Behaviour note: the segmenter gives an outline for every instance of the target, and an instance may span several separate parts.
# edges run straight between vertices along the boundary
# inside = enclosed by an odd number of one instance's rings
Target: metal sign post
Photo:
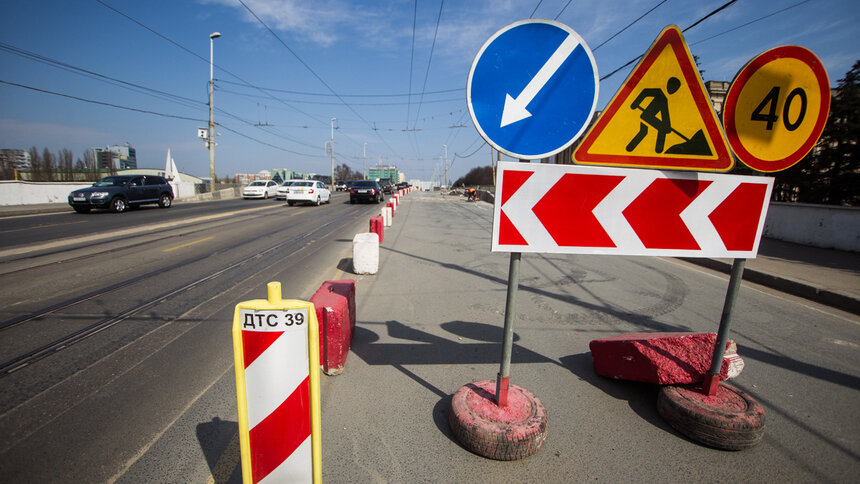
[[[510,375],[510,366],[512,350],[513,336],[513,322],[515,311],[515,300],[518,289],[518,284],[519,270],[521,259],[521,253],[517,252],[513,252],[510,256],[509,273],[507,291],[503,338],[502,359],[497,379],[496,394],[496,402],[499,407],[505,407],[507,404],[507,399]]]
[[[737,300],[746,259],[734,259],[725,301],[719,327],[710,369],[703,382],[703,390],[707,395],[712,396],[716,393],[720,380],[720,375],[726,343],[727,343],[734,305]]]

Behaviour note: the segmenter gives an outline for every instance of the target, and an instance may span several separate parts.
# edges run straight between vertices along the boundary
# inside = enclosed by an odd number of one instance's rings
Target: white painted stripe
[[[708,217],[738,186],[741,181],[729,178],[715,180],[694,200],[681,212],[680,217],[696,240],[702,252],[708,254],[725,253],[727,250],[719,234]],[[750,210],[757,210],[757,207],[749,207]]]
[[[309,483],[313,482],[313,469],[312,448],[311,443],[313,439],[309,436],[288,458],[260,481],[261,484],[278,483]]]
[[[270,414],[286,400],[309,374],[309,364],[307,332],[286,332],[280,337],[250,365],[246,368],[245,373],[249,430],[253,428]]]
[[[512,223],[531,247],[556,247],[557,245],[533,211],[534,206],[547,194],[548,188],[556,184],[564,172],[557,170],[539,170],[534,173],[509,199],[502,208]],[[523,171],[530,171],[531,166],[523,164]]]
[[[644,173],[640,176],[627,176],[596,206],[592,212],[598,221],[618,248],[635,253],[641,253],[645,251],[645,246],[622,213],[657,177],[659,172],[654,171]]]

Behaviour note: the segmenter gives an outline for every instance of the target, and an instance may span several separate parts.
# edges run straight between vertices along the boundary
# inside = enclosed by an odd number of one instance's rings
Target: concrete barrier
[[[353,240],[353,269],[356,274],[375,274],[378,272],[379,258],[379,238],[377,234],[373,233],[360,233],[355,236]]]
[[[831,248],[848,251],[860,252],[860,207],[847,207],[775,202],[771,202],[767,214],[763,236],[799,244],[824,248]]]
[[[68,194],[75,190],[92,186],[92,182],[41,182],[7,181],[0,181],[0,206],[10,206],[51,203],[68,204]]]
[[[355,312],[355,280],[337,280],[335,281],[325,281],[310,299],[315,307],[319,324],[320,364],[324,373],[328,375],[338,375],[343,372],[354,332],[356,319]]]
[[[392,219],[394,218],[395,214],[395,207],[393,199],[392,199],[387,202],[386,203],[386,208],[390,210],[391,215]]]
[[[378,235],[380,244],[384,241],[384,220],[382,216],[375,216],[370,218],[370,232]]]
[[[390,207],[387,206],[383,208],[382,207],[380,215],[383,217],[384,225],[386,227],[391,227],[392,225],[392,216]]]

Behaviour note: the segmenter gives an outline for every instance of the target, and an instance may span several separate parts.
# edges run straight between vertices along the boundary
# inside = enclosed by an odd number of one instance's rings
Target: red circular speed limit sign
[[[742,68],[733,81],[726,97],[723,114],[723,122],[728,141],[736,156],[749,167],[762,172],[775,172],[791,167],[809,153],[821,135],[829,113],[830,101],[830,88],[827,74],[821,62],[811,51],[799,46],[781,46],[762,53]]]

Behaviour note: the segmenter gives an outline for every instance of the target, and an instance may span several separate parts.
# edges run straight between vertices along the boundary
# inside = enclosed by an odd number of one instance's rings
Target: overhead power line
[[[467,89],[463,87],[433,91],[426,91],[409,93],[391,94],[338,94],[342,97],[359,97],[374,98],[403,97],[415,97],[427,95],[444,94],[456,92],[462,92]],[[335,97],[335,94],[314,92],[300,91],[291,90],[268,87],[260,87],[258,88],[268,91],[307,96],[330,97]],[[245,84],[217,78],[215,80],[226,84],[243,85]]]
[[[426,91],[426,86],[428,78],[434,51],[440,23],[442,11],[444,4],[444,0],[440,1],[440,8],[437,17],[436,25],[434,33],[434,37],[432,42],[424,80],[422,87],[422,92]],[[420,115],[421,105],[423,105],[423,93],[420,98],[416,114],[415,122],[413,124],[413,129],[417,124]]]
[[[372,125],[365,119],[348,103],[320,76],[294,51],[288,45],[242,0],[238,0],[241,5],[262,25],[310,72],[315,78],[333,94],[354,114],[365,123],[368,127],[372,129]],[[394,153],[395,151],[380,134],[376,132],[378,138]]]
[[[199,55],[155,30],[101,0],[93,0],[98,3],[150,32],[177,47],[208,64],[210,60]],[[306,116],[321,124],[325,125],[329,124],[327,120],[323,120],[309,113],[303,111],[291,105],[271,94],[247,81],[240,76],[217,64],[215,64],[220,70],[241,81],[244,85],[258,90],[268,95],[271,99],[275,100],[297,112]]]
[[[668,0],[662,0],[656,5],[619,31],[614,34],[606,40],[592,50],[595,51],[616,37],[641,20],[646,16],[652,12]]]
[[[735,3],[738,0],[731,0],[716,9],[695,22],[683,30],[683,33],[697,26],[707,19]],[[644,56],[644,53],[632,59],[620,67],[614,70],[608,74],[600,78],[600,82],[612,76],[632,64],[636,62]]]
[[[758,18],[751,21],[730,29],[706,38],[695,42],[689,45],[696,45],[703,42],[707,41],[734,31],[750,25],[796,7],[808,2],[811,0],[803,0],[799,2],[771,13]]]
[[[171,118],[203,122],[208,120],[164,113],[125,106],[75,96],[25,85],[3,80],[0,80],[0,83],[43,93],[71,99],[83,102],[111,107],[125,110]]]
[[[159,90],[122,80],[92,71],[25,50],[6,43],[0,42],[0,49],[37,62],[93,79],[97,80],[152,96],[189,107],[197,108],[206,104],[196,100]]]

